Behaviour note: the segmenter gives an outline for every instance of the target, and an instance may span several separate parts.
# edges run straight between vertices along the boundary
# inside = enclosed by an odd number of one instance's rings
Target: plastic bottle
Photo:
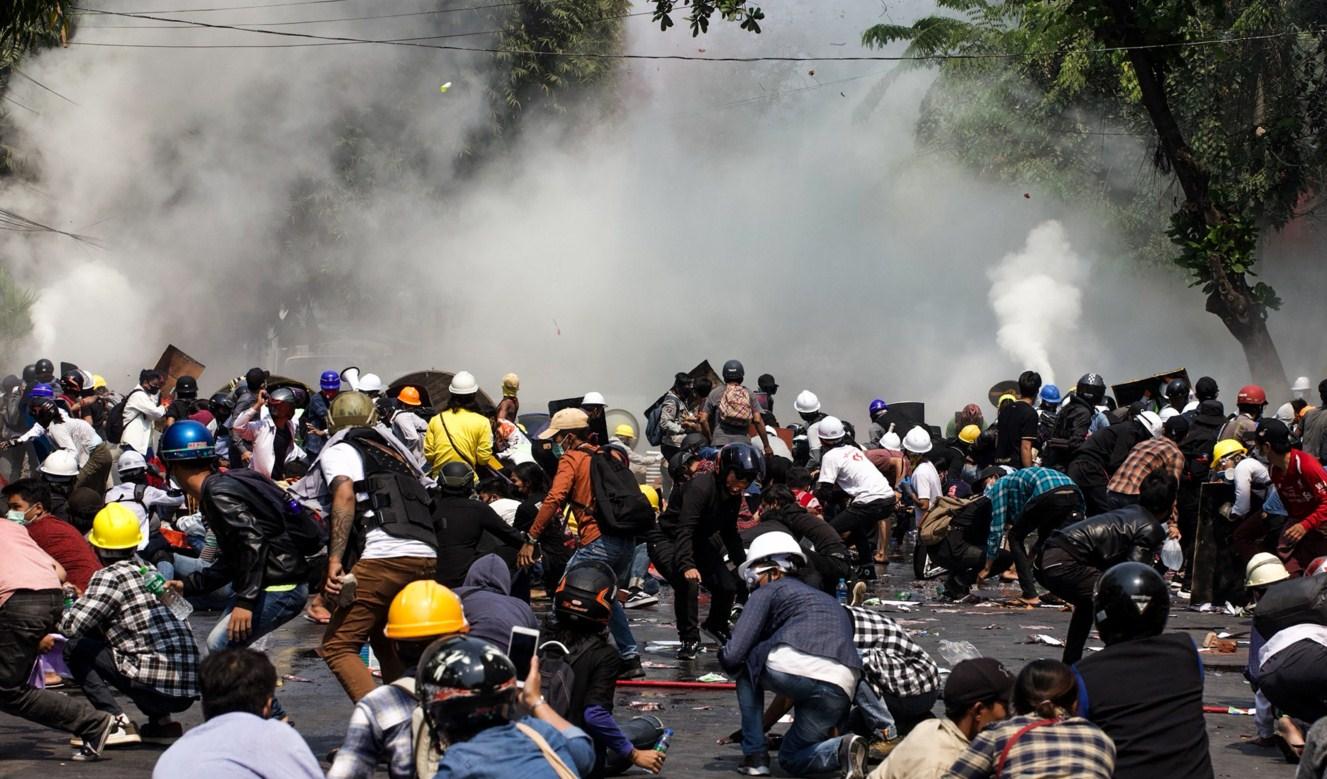
[[[148,592],[154,595],[162,605],[166,606],[176,618],[182,621],[187,620],[193,610],[192,605],[179,593],[165,586],[165,577],[154,569],[142,564],[139,568],[140,574],[143,578],[144,585]]]
[[[670,742],[674,732],[671,728],[665,728],[658,742],[655,747],[656,751],[667,754]]]
[[[849,600],[849,593],[847,584],[845,578],[840,578],[838,582],[836,593],[838,602],[841,604],[847,604]]]

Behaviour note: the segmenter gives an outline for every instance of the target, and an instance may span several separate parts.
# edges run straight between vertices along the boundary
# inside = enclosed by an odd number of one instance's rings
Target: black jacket
[[[833,556],[848,559],[848,549],[837,532],[825,521],[812,515],[799,505],[794,503],[779,508],[763,512],[754,537],[764,533],[782,530],[793,536],[799,543],[804,540],[810,544],[818,555]]]
[[[1122,562],[1140,562],[1151,565],[1167,535],[1161,523],[1141,505],[1131,505],[1084,520],[1054,531],[1047,545],[1062,548],[1081,563],[1103,570]]]
[[[1047,466],[1063,469],[1072,459],[1087,438],[1092,420],[1096,413],[1095,406],[1077,394],[1071,394],[1062,406],[1057,418],[1054,430],[1046,445],[1043,461]]]
[[[1212,454],[1215,443],[1219,440],[1219,435],[1227,420],[1217,407],[1200,408],[1199,413],[1191,417],[1191,429],[1179,446],[1185,457],[1185,468],[1183,476],[1183,486],[1194,488],[1206,480],[1210,471]],[[1203,410],[1213,411],[1218,413],[1202,414]]]
[[[441,496],[435,502],[433,515],[437,531],[438,549],[436,580],[445,586],[454,589],[463,585],[468,571],[473,563],[481,556],[480,547],[486,532],[506,546],[518,550],[524,543],[523,535],[505,523],[499,515],[487,504],[467,497]]]
[[[696,567],[694,550],[697,543],[709,543],[709,539],[716,534],[720,536],[732,563],[739,564],[745,560],[745,552],[736,525],[742,497],[729,495],[719,487],[716,473],[700,473],[674,490],[667,508],[659,518],[658,529],[673,545],[673,564],[678,572]]]
[[[266,587],[302,583],[308,580],[308,562],[286,530],[285,516],[274,515],[256,500],[250,488],[234,478],[218,473],[208,477],[203,485],[200,507],[206,523],[216,536],[219,554],[212,565],[186,577],[184,581],[186,594],[202,594],[212,591],[229,582],[235,591],[235,606],[252,610]]]
[[[1100,469],[1108,477],[1114,474],[1123,463],[1136,444],[1151,437],[1149,432],[1137,420],[1131,420],[1110,426],[1090,436],[1077,451],[1071,464],[1076,470],[1087,467],[1094,471]]]

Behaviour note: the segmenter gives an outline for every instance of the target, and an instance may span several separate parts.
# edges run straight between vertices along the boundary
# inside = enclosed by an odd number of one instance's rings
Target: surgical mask
[[[1231,467],[1226,469],[1222,474],[1225,480],[1232,482],[1235,480],[1236,472],[1235,468]]]
[[[561,458],[565,451],[563,447],[560,443],[556,442],[552,444],[551,450],[553,454],[556,458]]]
[[[6,519],[21,525],[27,524],[27,520],[25,512],[18,510],[7,510]]]

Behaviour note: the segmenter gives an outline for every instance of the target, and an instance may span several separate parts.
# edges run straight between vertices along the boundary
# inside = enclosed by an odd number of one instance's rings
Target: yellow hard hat
[[[633,439],[636,437],[634,429],[630,424],[623,423],[616,426],[614,432],[614,436],[620,438],[629,438]]]
[[[965,443],[972,444],[976,442],[980,436],[981,432],[980,428],[974,424],[963,426],[959,433],[958,438]]]
[[[99,389],[107,386],[106,380],[100,375],[94,374],[92,378],[92,389]]]
[[[1247,449],[1238,439],[1223,439],[1216,443],[1213,450],[1213,464],[1219,462],[1225,458],[1237,453],[1247,455]]]
[[[1005,393],[1000,396],[997,403],[997,408],[1003,406],[1006,401],[1012,402],[1018,400],[1013,394],[1009,393]]]
[[[137,549],[142,539],[141,528],[137,514],[122,504],[117,502],[108,504],[97,513],[87,538],[91,545],[98,548],[110,550]]]
[[[660,498],[658,492],[653,486],[646,484],[639,485],[640,490],[645,496],[653,509],[657,513],[660,509]]]
[[[468,633],[470,628],[463,611],[461,600],[453,591],[433,580],[416,580],[405,586],[392,600],[384,633],[390,639],[418,639],[458,633]]]

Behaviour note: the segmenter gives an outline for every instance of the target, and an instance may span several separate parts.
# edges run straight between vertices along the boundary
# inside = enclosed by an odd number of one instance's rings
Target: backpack
[[[135,388],[119,400],[109,411],[105,422],[103,438],[110,444],[121,444],[124,430],[126,405],[129,398],[136,392],[140,392],[142,388]]]
[[[600,531],[607,535],[628,537],[642,535],[654,527],[655,513],[623,458],[602,451],[590,455],[590,468],[591,488],[594,499],[593,513]]]
[[[1272,585],[1258,602],[1254,610],[1253,625],[1265,639],[1269,639],[1280,630],[1300,624],[1327,625],[1327,575],[1321,574],[1315,576],[1292,579]]]
[[[670,393],[665,393],[656,400],[644,413],[646,421],[645,432],[645,438],[651,446],[660,446],[663,441],[663,432],[661,428],[661,417],[664,404]]]
[[[552,709],[564,718],[574,722],[580,721],[583,717],[573,714],[571,710],[576,678],[573,665],[580,656],[580,651],[574,652],[558,641],[548,641],[541,646],[538,653],[540,672],[543,686],[542,692],[546,701]]]
[[[325,556],[328,536],[328,529],[321,516],[266,477],[250,469],[232,469],[221,475],[239,482],[257,502],[255,507],[283,520],[285,532],[301,555],[312,564],[312,559]],[[326,567],[325,561],[321,566],[323,574]],[[310,572],[319,572],[317,566]]]
[[[955,514],[981,496],[962,498],[943,495],[936,499],[921,520],[918,530],[918,542],[924,546],[930,546],[938,543],[946,537]]]
[[[745,387],[739,384],[727,384],[724,389],[717,405],[717,411],[720,423],[734,427],[750,425],[754,419],[754,412],[751,400],[751,395]]]

